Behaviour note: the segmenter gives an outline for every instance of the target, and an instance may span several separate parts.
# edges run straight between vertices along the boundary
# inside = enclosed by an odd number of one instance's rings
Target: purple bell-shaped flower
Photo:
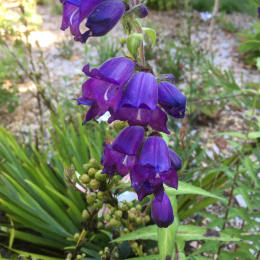
[[[184,118],[185,114],[186,104],[187,100],[185,96],[173,85],[168,82],[164,81],[158,84],[158,90],[159,104],[165,109],[168,114],[176,118]]]
[[[129,125],[134,125],[145,126],[150,125],[154,130],[169,133],[166,127],[167,117],[165,113],[157,106],[158,98],[158,89],[155,77],[151,73],[139,72],[134,75],[130,81],[124,93],[123,99],[115,113],[112,114],[108,121],[110,123],[116,120],[128,121]]]
[[[130,126],[121,131],[120,133],[114,141],[112,145],[102,144],[106,147],[104,151],[104,155],[102,157],[102,165],[104,165],[103,174],[108,174],[113,176],[116,172],[122,176],[125,176],[129,171],[137,162],[137,154],[142,144],[144,137],[144,128],[137,126]]]
[[[107,61],[98,69],[92,69],[91,72],[88,64],[83,68],[83,72],[90,78],[83,84],[82,89],[82,97],[77,99],[80,104],[87,105],[91,106],[86,116],[86,120],[82,123],[84,124],[88,121],[101,116],[109,110],[114,111],[116,110],[121,100],[122,96],[122,89],[131,77],[133,73],[135,64],[130,60],[123,57],[113,58]]]
[[[103,36],[109,32],[118,22],[121,18],[125,12],[125,6],[122,1],[116,0],[106,0],[108,1],[104,1],[97,6],[91,13],[88,18],[86,23],[86,27],[89,29],[83,36],[83,42],[86,42],[89,37],[94,37]]]
[[[74,36],[74,40],[77,41],[83,42],[83,35],[80,31],[79,27],[82,21],[89,16],[89,15],[97,5],[101,3],[104,0],[90,0],[86,1],[82,0],[60,0],[61,3],[63,3],[63,17],[61,26],[61,30],[65,31],[66,29],[70,27],[71,34]]]
[[[146,196],[154,193],[155,197],[160,201],[162,200],[164,192],[163,183],[167,185],[176,189],[178,188],[178,176],[175,169],[172,167],[169,152],[167,145],[163,139],[157,136],[152,136],[147,139],[144,144],[141,152],[139,161],[132,169],[130,173],[132,185],[137,193],[140,201]]]
[[[167,195],[164,192],[162,200],[160,201],[155,198],[153,199],[151,209],[151,216],[156,225],[161,228],[166,228],[172,224],[174,220],[174,218],[172,206],[170,201]]]

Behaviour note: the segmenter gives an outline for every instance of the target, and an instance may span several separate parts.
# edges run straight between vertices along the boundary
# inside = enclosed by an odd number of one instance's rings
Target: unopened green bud
[[[93,179],[95,175],[98,170],[94,168],[90,168],[88,172],[89,176],[91,176]]]
[[[97,193],[97,197],[99,200],[103,200],[104,198],[104,193],[100,191]]]
[[[81,255],[77,255],[76,259],[79,260],[83,259],[82,258],[82,256]]]
[[[155,247],[154,250],[155,254],[158,254],[159,252],[159,251],[158,247]]]
[[[86,184],[90,183],[91,178],[90,178],[88,174],[83,174],[80,178],[81,183]]]
[[[90,216],[87,210],[83,210],[82,214],[82,218],[86,221],[89,217]]]
[[[101,256],[105,253],[103,251],[99,251],[99,255]]]
[[[122,211],[121,210],[117,210],[117,212],[116,210],[114,214],[117,219],[121,219],[122,217]]]
[[[137,212],[138,211],[141,211],[142,207],[139,203],[136,207]]]
[[[120,228],[121,224],[121,221],[117,220],[117,222],[115,226],[116,228]]]
[[[103,227],[103,223],[102,222],[98,222],[97,224],[97,228],[100,229]]]
[[[131,248],[133,249],[137,249],[138,248],[138,244],[139,243],[135,242],[131,244]]]
[[[71,260],[73,255],[70,253],[68,253],[66,257],[67,257],[68,260]]]
[[[128,233],[130,231],[126,228],[124,228],[123,231],[124,233]]]
[[[104,251],[106,254],[109,253],[109,249],[110,248],[106,247],[105,246]]]
[[[100,182],[98,180],[94,179],[93,178],[90,182],[90,185],[91,189],[96,190],[98,190],[100,186]]]
[[[102,255],[101,258],[101,260],[106,260],[106,255]]]
[[[74,235],[74,239],[78,240],[80,236],[80,234],[79,233],[75,233]]]
[[[145,223],[149,223],[151,219],[149,215],[146,215],[145,218]]]
[[[100,163],[96,160],[93,158],[91,158],[89,162],[89,166],[93,168],[98,169],[100,168]]]
[[[113,215],[115,213],[116,209],[115,207],[111,207],[110,210],[110,214]]]
[[[110,214],[106,214],[104,218],[108,223],[112,217]]]
[[[111,226],[116,226],[118,221],[114,218],[111,218],[109,222]]]
[[[135,222],[138,226],[141,222],[141,218],[140,217],[136,217],[135,220]]]
[[[114,255],[114,258],[118,259],[119,257],[119,253],[118,252],[114,252],[113,257]]]
[[[135,218],[135,214],[130,212],[128,215],[130,221],[133,221]]]
[[[124,121],[120,121],[119,120],[115,121],[114,125],[115,129],[119,130],[120,131],[124,129],[126,127],[127,127],[128,124]]]
[[[88,172],[88,171],[90,168],[89,164],[84,164],[83,167],[84,171],[87,172]]]
[[[96,194],[94,193],[90,193],[86,195],[86,197],[88,204],[93,205],[96,199]]]
[[[122,207],[122,211],[127,211],[128,210],[128,206],[125,204],[123,204]]]
[[[94,202],[94,207],[100,209],[103,207],[103,202],[100,200],[96,200],[95,204]]]
[[[96,172],[95,175],[95,179],[99,180],[100,181],[105,181],[107,177],[106,174],[102,174],[102,170],[100,170]]]
[[[125,182],[121,180],[119,180],[117,184],[120,185],[120,184],[124,184]]]
[[[134,205],[135,204],[131,201],[126,203],[128,204],[127,205],[130,210]]]
[[[131,207],[130,212],[135,213],[137,212],[136,208],[132,208]]]

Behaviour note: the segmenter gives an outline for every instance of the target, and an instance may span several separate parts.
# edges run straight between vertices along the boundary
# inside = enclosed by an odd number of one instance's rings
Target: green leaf
[[[143,256],[134,258],[129,258],[125,260],[159,260],[160,258],[160,256],[158,255],[151,255],[147,256]]]
[[[145,33],[150,37],[152,44],[152,46],[154,46],[156,42],[156,31],[150,28],[142,28]]]
[[[196,194],[211,197],[216,198],[222,201],[227,201],[227,199],[213,194],[207,191],[200,188],[184,182],[180,181],[179,180],[178,189],[179,190],[176,190],[167,186],[165,186],[165,191],[168,196],[178,195],[185,194]]]
[[[228,135],[229,136],[236,137],[246,140],[246,136],[240,133],[236,132],[224,132],[216,134],[213,136]]]
[[[253,132],[249,133],[248,137],[251,139],[255,139],[260,138],[260,131],[256,131],[258,132]]]
[[[166,133],[160,132],[161,135],[165,142],[166,142],[167,146],[169,145],[169,137]]]
[[[254,165],[252,161],[248,155],[243,161],[243,162],[251,177],[255,183],[256,186],[259,187],[258,182],[258,180],[256,174],[257,174],[254,170]]]
[[[257,60],[256,65],[259,71],[260,69],[260,57],[258,57]]]
[[[137,54],[138,50],[142,43],[143,39],[143,34],[138,33],[134,33],[132,34],[128,37],[126,42],[127,46],[127,47],[129,51],[133,56],[135,58],[137,58]]]
[[[158,227],[157,231],[158,239],[158,243],[160,255],[160,259],[170,259],[174,251],[175,247],[175,242],[179,224],[179,222],[177,214],[177,203],[176,196],[175,196],[170,197],[170,198],[175,218],[173,224],[166,228],[160,228]]]

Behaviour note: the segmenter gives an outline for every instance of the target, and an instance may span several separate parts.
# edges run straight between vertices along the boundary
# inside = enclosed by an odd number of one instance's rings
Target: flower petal
[[[182,167],[182,160],[173,150],[169,149],[168,151],[169,151],[170,160],[171,162],[171,166],[177,171],[179,171]]]

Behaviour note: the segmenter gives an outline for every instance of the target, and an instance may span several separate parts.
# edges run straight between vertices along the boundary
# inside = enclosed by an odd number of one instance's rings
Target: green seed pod
[[[82,218],[86,221],[89,217],[90,216],[87,210],[83,210],[82,214]]]
[[[103,202],[100,200],[96,200],[94,204],[94,207],[100,209],[103,207]]]
[[[117,212],[116,210],[114,214],[117,220],[118,218],[120,220],[122,217],[122,211],[121,210],[117,210]]]
[[[90,168],[89,164],[84,164],[83,167],[84,171],[87,173]]]
[[[135,222],[138,226],[141,222],[141,218],[140,217],[136,217],[135,220]]]
[[[141,211],[142,207],[139,203],[136,207],[137,212],[138,211]]]
[[[83,174],[80,178],[81,183],[86,184],[90,183],[91,178],[90,178],[88,174]]]
[[[125,204],[123,204],[122,207],[122,211],[127,211],[128,210],[128,206]]]
[[[135,242],[131,244],[131,248],[133,249],[137,249],[138,248],[138,244],[139,243]]]
[[[100,163],[96,160],[93,158],[91,158],[89,162],[89,166],[92,168],[99,169],[100,167]]]
[[[103,200],[104,198],[104,193],[100,191],[97,193],[97,197],[99,200]]]
[[[74,235],[74,239],[78,240],[80,236],[80,234],[79,233],[75,233]]]
[[[95,175],[98,170],[94,168],[90,168],[88,172],[89,176],[92,178],[94,178]]]
[[[98,222],[97,225],[98,230],[99,229],[103,228],[103,223],[102,222]]]
[[[104,218],[108,223],[112,217],[110,214],[106,214]]]
[[[127,205],[130,210],[134,205],[135,204],[131,201],[126,203],[128,204]]]
[[[151,219],[149,215],[146,215],[145,218],[145,223],[149,223]]]
[[[116,226],[118,221],[114,218],[111,218],[109,222],[111,226]]]
[[[102,174],[102,170],[100,170],[96,172],[95,175],[95,179],[99,180],[100,181],[105,181],[107,177],[107,175],[106,174]]]
[[[90,185],[91,189],[96,190],[98,190],[100,186],[100,182],[98,180],[94,179],[93,178],[90,182]]]

